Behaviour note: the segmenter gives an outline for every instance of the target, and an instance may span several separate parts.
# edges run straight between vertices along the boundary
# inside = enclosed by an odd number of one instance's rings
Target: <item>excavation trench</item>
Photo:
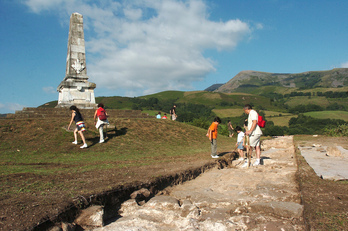
[[[293,136],[264,141],[263,146],[261,165],[248,168],[243,168],[241,163],[237,160],[233,154],[227,154],[219,158],[216,162],[169,176],[157,178],[154,182],[129,187],[125,186],[99,195],[94,195],[87,198],[80,198],[72,208],[59,216],[54,220],[49,220],[34,228],[38,230],[46,225],[47,227],[60,222],[72,222],[83,208],[93,205],[102,205],[104,209],[103,219],[105,223],[101,225],[89,226],[80,224],[82,228],[97,231],[134,230],[305,230],[305,225],[303,219],[303,209],[298,183],[296,179],[297,165]],[[153,195],[143,200],[129,196],[134,192],[141,189],[147,190]]]
[[[213,168],[217,168],[221,169],[230,166],[235,156],[235,152],[224,157],[214,162],[208,163],[200,167],[191,169],[178,173],[159,177],[147,183],[143,183],[118,186],[111,190],[95,195],[91,195],[88,197],[80,196],[73,201],[64,211],[53,217],[48,218],[44,218],[35,226],[28,230],[37,231],[46,230],[61,223],[73,223],[76,218],[81,212],[82,210],[94,205],[101,205],[104,209],[104,215],[105,225],[119,218],[118,212],[122,203],[130,199],[130,195],[135,191],[145,188],[151,192],[151,196],[145,199],[148,200],[159,194],[166,194],[166,188],[192,180],[203,173]],[[80,230],[84,230],[81,226]]]

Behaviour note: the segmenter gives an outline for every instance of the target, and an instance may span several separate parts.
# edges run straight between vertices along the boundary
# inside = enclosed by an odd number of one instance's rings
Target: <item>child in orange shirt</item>
[[[212,153],[211,154],[212,158],[219,158],[219,156],[217,154],[217,140],[218,126],[221,122],[221,119],[218,117],[217,116],[214,120],[214,121],[209,128],[206,135],[209,139],[211,143],[211,149]]]

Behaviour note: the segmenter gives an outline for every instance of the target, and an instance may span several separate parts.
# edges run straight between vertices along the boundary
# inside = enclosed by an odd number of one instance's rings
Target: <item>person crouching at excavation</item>
[[[99,103],[98,105],[98,109],[95,111],[94,118],[95,127],[99,130],[100,135],[100,139],[99,143],[103,143],[105,141],[104,139],[104,126],[110,125],[107,119],[108,116],[106,111],[105,111],[103,103]],[[105,136],[106,139],[108,137],[106,136]]]
[[[74,135],[75,141],[71,143],[76,144],[77,144],[77,133],[79,133],[83,142],[83,145],[79,148],[87,148],[87,146],[83,132],[86,131],[85,123],[83,122],[83,118],[77,107],[73,105],[73,106],[69,107],[72,112],[71,120],[68,127],[68,130],[70,130],[70,127],[73,121],[75,121],[76,127],[76,128],[74,131]]]
[[[211,125],[208,130],[206,136],[210,138],[209,139],[211,143],[211,154],[212,158],[219,158],[219,156],[217,154],[217,142],[218,126],[221,122],[221,119],[218,117],[216,117]]]
[[[256,152],[256,160],[253,164],[253,166],[261,165],[260,164],[261,149],[260,147],[261,143],[260,142],[260,138],[263,134],[261,129],[260,128],[257,123],[258,121],[258,113],[254,110],[252,109],[251,105],[247,104],[243,107],[244,112],[248,115],[248,124],[247,129],[248,129],[245,133],[246,136],[249,136],[250,148],[255,148]]]

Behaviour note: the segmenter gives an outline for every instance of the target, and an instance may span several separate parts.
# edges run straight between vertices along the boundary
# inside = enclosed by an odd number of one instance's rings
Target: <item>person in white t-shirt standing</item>
[[[246,104],[243,109],[246,114],[248,114],[248,127],[247,125],[248,130],[245,133],[245,135],[249,135],[250,143],[250,148],[255,148],[256,154],[256,159],[252,166],[255,166],[260,165],[260,161],[261,151],[260,144],[261,146],[260,139],[261,135],[263,134],[261,129],[260,128],[257,123],[258,121],[258,113],[254,110],[252,109],[251,105],[247,104]]]

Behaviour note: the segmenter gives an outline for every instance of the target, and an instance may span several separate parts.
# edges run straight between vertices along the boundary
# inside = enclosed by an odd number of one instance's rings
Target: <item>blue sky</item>
[[[338,67],[348,67],[348,13],[348,0],[294,0],[290,1],[280,0],[238,0],[142,0],[126,1],[106,0],[102,1],[86,0],[0,0],[0,113],[12,113],[25,107],[36,107],[50,101],[58,99],[57,87],[65,76],[67,45],[70,15],[75,12],[83,14],[86,47],[87,73],[90,81],[97,84],[95,96],[139,96],[169,90],[182,90],[187,91],[202,90],[216,83],[225,83],[241,71],[250,70],[279,73],[298,73],[308,71],[327,70]]]

